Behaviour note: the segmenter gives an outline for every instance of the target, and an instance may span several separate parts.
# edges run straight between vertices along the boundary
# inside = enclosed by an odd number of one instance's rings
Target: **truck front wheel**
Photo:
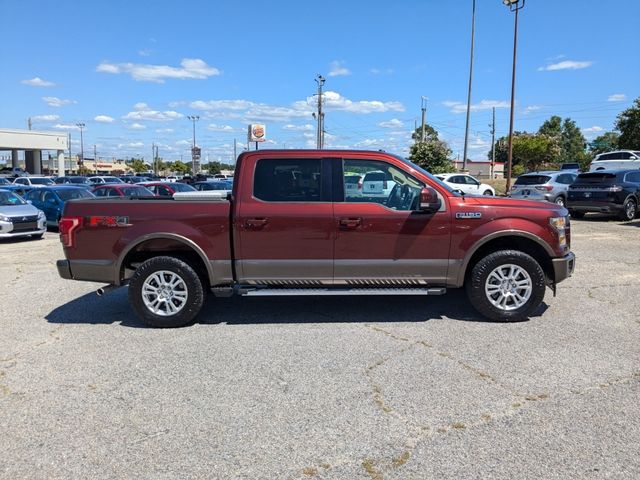
[[[470,301],[476,310],[490,319],[498,321],[517,321],[525,319],[539,307],[543,300],[545,291],[545,275],[538,262],[531,256],[523,252],[515,250],[502,250],[490,254],[478,261],[473,268],[466,284],[467,293]]]
[[[203,287],[198,275],[191,266],[178,258],[167,256],[159,256],[147,260],[138,267],[130,281],[128,294],[130,303],[139,317],[150,326],[163,328],[178,327],[189,325],[199,313],[204,303]]]

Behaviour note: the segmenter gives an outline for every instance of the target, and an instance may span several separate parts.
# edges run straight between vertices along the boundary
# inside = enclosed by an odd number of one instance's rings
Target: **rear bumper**
[[[614,213],[619,213],[623,211],[623,204],[621,204],[610,202],[595,202],[573,201],[569,199],[567,207],[568,209],[580,212],[588,213],[589,212]]]
[[[65,259],[56,261],[56,264],[60,277],[64,279],[99,282],[113,284],[119,284],[116,278],[113,262],[109,261],[95,260],[68,260]]]
[[[574,271],[575,267],[575,255],[570,251],[566,256],[559,258],[552,259],[552,263],[554,272],[554,283],[556,284],[566,279],[572,275]]]

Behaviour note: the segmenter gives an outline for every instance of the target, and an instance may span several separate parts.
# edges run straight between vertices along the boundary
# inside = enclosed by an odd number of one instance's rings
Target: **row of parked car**
[[[231,191],[233,184],[231,180],[213,180],[196,182],[191,185],[179,182],[159,181],[147,181],[131,185],[116,177],[102,177],[103,183],[93,184],[81,181],[71,181],[87,177],[60,177],[65,180],[57,183],[46,177],[20,177],[16,180],[24,179],[37,180],[31,183],[0,181],[0,238],[10,238],[28,236],[35,238],[41,238],[48,226],[57,226],[66,202],[75,199],[98,197],[125,197],[134,198],[157,197],[170,197],[177,192],[190,192],[216,190]]]

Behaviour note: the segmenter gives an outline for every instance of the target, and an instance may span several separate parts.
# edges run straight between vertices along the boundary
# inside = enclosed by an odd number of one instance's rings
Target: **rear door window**
[[[254,176],[253,194],[255,198],[269,202],[315,202],[330,201],[330,192],[323,187],[322,163],[321,159],[259,159],[256,165]]]

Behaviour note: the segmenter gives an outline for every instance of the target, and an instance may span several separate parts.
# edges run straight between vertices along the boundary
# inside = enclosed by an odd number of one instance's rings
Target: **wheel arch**
[[[526,253],[535,259],[540,265],[549,281],[553,282],[555,276],[551,259],[555,256],[553,250],[544,240],[528,232],[516,231],[502,232],[484,237],[474,245],[467,253],[463,261],[457,277],[457,286],[463,286],[469,274],[478,260],[498,250],[517,250]]]
[[[134,241],[122,251],[118,259],[116,270],[117,274],[116,285],[120,285],[131,277],[135,268],[135,264],[141,263],[151,258],[159,256],[170,256],[182,259],[193,267],[207,286],[212,284],[214,277],[214,273],[212,265],[204,251],[193,241],[183,236],[170,233],[155,233],[142,236]]]

